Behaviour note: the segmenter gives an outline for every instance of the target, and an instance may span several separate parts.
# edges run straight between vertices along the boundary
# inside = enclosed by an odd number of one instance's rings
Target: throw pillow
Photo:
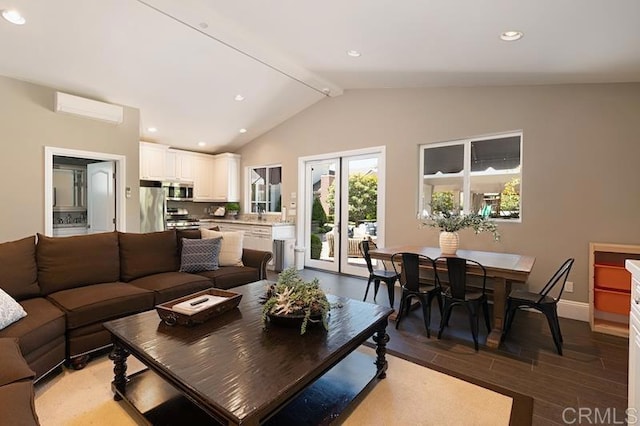
[[[205,271],[217,270],[219,266],[218,261],[220,253],[222,238],[202,239],[194,239],[182,238],[182,250],[180,271],[183,272],[193,273]]]
[[[219,259],[219,266],[243,266],[242,260],[244,231],[235,231],[219,232],[201,228],[202,239],[217,238],[223,237]]]
[[[26,316],[27,314],[20,304],[5,292],[4,290],[0,289],[0,330],[4,329],[11,324]]]

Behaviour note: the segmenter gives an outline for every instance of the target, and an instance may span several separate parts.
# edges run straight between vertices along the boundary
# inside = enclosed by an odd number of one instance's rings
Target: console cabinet
[[[626,260],[625,264],[627,270],[632,276],[632,294],[630,310],[629,349],[628,389],[628,408],[636,410],[640,409],[640,261],[634,260]]]
[[[631,294],[631,273],[625,269],[625,260],[630,259],[640,259],[640,246],[603,243],[590,243],[589,258],[589,280],[590,324],[593,331],[601,332],[625,337],[629,335],[629,318]]]

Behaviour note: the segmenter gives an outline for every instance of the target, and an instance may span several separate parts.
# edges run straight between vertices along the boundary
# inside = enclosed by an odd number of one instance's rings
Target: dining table
[[[487,338],[486,345],[491,348],[497,348],[500,343],[504,325],[506,301],[511,289],[512,283],[522,283],[526,282],[535,262],[535,257],[526,255],[495,252],[458,249],[454,256],[474,260],[484,266],[489,282],[493,283],[493,308],[492,329]],[[435,259],[442,256],[440,248],[411,245],[400,245],[374,249],[370,251],[370,258],[385,261],[390,261],[393,254],[404,252],[414,253]],[[471,263],[468,266],[468,273],[472,275],[481,275],[483,270],[479,267]],[[437,269],[446,269],[446,264],[443,260],[437,264]]]

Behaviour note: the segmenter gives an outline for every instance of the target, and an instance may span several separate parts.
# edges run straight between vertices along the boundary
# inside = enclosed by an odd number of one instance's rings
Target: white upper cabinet
[[[214,168],[213,191],[214,201],[240,201],[240,156],[236,154],[224,153],[215,156]]]
[[[168,147],[163,145],[141,142],[139,155],[140,161],[139,169],[140,178],[147,180],[164,180],[165,176],[166,158]]]
[[[240,201],[240,155],[228,153],[211,155],[173,149],[163,145],[145,142],[140,142],[140,179],[165,181],[163,180],[193,182],[194,190],[194,201],[215,202]]]
[[[214,188],[213,190],[215,160],[214,156],[194,154],[193,160],[194,160],[194,194],[193,201],[214,201]]]
[[[195,177],[194,159],[197,154],[192,153],[188,151],[183,151],[171,149],[168,149],[166,156],[165,177],[169,180],[193,182]]]

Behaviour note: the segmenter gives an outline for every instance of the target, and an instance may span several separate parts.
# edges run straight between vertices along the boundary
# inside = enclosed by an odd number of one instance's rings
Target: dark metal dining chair
[[[435,270],[435,265],[434,260],[428,257],[414,253],[394,253],[391,258],[394,269],[399,276],[402,289],[402,295],[396,321],[396,330],[402,318],[408,314],[411,308],[411,300],[414,298],[418,299],[422,308],[424,324],[427,332],[427,337],[430,338],[430,330],[431,308],[433,299],[436,298],[442,316],[442,303],[441,290],[437,276],[434,271],[434,279],[432,284],[420,279],[420,264],[424,265]],[[398,264],[402,271],[398,272]]]
[[[393,270],[394,271],[383,269],[374,269],[371,257],[369,251],[377,247],[373,241],[367,239],[360,242],[359,247],[362,255],[365,260],[369,274],[367,285],[363,301],[366,301],[371,283],[374,282],[374,300],[375,302],[381,281],[385,282],[387,287],[391,309],[394,305],[394,287],[395,283],[399,278],[399,274]]]
[[[572,266],[574,262],[574,258],[568,258],[561,266],[542,289],[539,293],[534,293],[521,290],[513,290],[507,298],[505,317],[505,326],[502,338],[505,339],[512,325],[517,310],[521,308],[531,308],[537,310],[546,316],[550,329],[558,354],[562,356],[562,348],[563,338],[560,330],[560,326],[557,311],[557,305],[564,290],[565,285]],[[556,293],[556,297],[551,294],[552,291]],[[558,291],[557,286],[560,286]]]
[[[490,333],[491,327],[488,306],[488,300],[486,294],[486,283],[487,273],[485,267],[478,262],[473,260],[457,257],[441,257],[436,259],[436,263],[442,260],[446,261],[447,268],[446,272],[441,270],[436,273],[439,275],[443,274],[448,276],[448,287],[443,286],[442,294],[444,305],[444,311],[442,316],[438,335],[438,339],[441,338],[445,327],[448,325],[453,307],[458,306],[464,306],[467,311],[475,349],[478,352],[479,309],[482,308],[487,329]],[[467,285],[467,270],[469,263],[478,266],[482,272],[482,289],[470,288]]]

